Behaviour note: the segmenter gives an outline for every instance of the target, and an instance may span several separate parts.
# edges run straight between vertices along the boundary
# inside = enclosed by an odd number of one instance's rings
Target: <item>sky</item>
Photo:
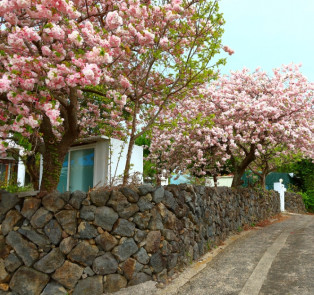
[[[253,70],[259,67],[270,73],[273,68],[279,67],[283,64],[288,64],[292,62],[297,64],[302,63],[301,71],[310,81],[314,82],[314,0],[220,0],[220,10],[224,15],[226,23],[224,27],[223,44],[228,46],[235,51],[235,54],[227,57],[227,65],[221,68],[221,74],[227,74],[232,70],[242,69],[244,67]]]

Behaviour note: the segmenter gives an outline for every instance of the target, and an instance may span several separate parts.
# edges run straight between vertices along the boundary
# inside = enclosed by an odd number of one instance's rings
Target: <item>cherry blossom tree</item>
[[[171,110],[166,111],[160,121],[162,128],[156,126],[152,132],[151,157],[159,167],[168,169],[168,171],[184,171],[188,170],[198,175],[215,174],[227,163],[231,165],[234,175],[233,186],[238,186],[242,183],[241,178],[247,168],[261,155],[271,154],[271,158],[295,152],[314,159],[314,130],[313,83],[309,83],[305,77],[300,73],[298,66],[289,65],[273,71],[272,77],[258,69],[250,74],[247,69],[232,73],[229,77],[225,76],[205,87],[199,90],[197,98],[191,94],[191,99],[183,101]],[[280,144],[280,149],[276,148]]]
[[[11,138],[32,151],[33,155],[37,152],[43,153],[44,166],[41,188],[42,193],[54,190],[57,185],[63,160],[70,146],[81,136],[95,132],[117,136],[127,136],[121,127],[127,127],[135,133],[140,106],[142,111],[151,104],[157,107],[149,109],[147,121],[152,122],[158,115],[163,104],[176,95],[182,95],[184,87],[189,87],[189,80],[201,79],[202,75],[197,75],[198,70],[211,75],[211,70],[204,71],[208,64],[204,55],[209,53],[213,55],[219,51],[222,19],[217,12],[217,3],[208,4],[204,1],[184,1],[176,0],[161,2],[142,1],[94,0],[0,0],[0,115],[1,121],[0,134],[2,151],[6,150],[5,139]],[[197,63],[192,57],[197,53],[201,66],[195,66],[189,70],[190,65]],[[125,118],[132,118],[123,125],[119,124]],[[204,16],[204,19],[196,20],[197,15]],[[183,68],[181,60],[188,61]],[[233,53],[229,48],[224,48],[226,52]],[[135,137],[131,139],[131,148]]]
[[[185,98],[187,92],[194,88],[196,89],[216,76],[215,70],[221,64],[225,64],[225,59],[217,59],[213,62],[213,57],[222,49],[228,53],[233,54],[232,50],[226,46],[222,47],[221,43],[222,27],[224,20],[219,12],[218,1],[188,1],[174,0],[165,4],[169,11],[165,12],[157,7],[154,14],[150,13],[145,6],[137,6],[134,14],[143,15],[149,14],[150,18],[145,21],[154,23],[149,31],[145,31],[139,36],[138,31],[149,24],[143,22],[130,28],[131,42],[130,53],[123,58],[123,73],[117,68],[116,76],[123,88],[119,90],[128,97],[125,110],[129,111],[130,116],[127,116],[126,126],[128,126],[129,142],[123,182],[127,183],[129,176],[131,154],[135,141],[150,128],[163,109],[167,108],[178,100]]]

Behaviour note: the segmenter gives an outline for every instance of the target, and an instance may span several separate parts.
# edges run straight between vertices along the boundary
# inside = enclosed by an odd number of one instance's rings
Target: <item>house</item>
[[[66,156],[62,167],[59,184],[57,189],[61,192],[68,191],[73,191],[77,190],[86,191],[94,187],[98,187],[110,184],[115,185],[122,183],[122,177],[125,167],[128,144],[120,140],[103,136],[96,136],[94,137],[90,137],[80,140],[72,146]],[[139,182],[142,182],[143,169],[143,147],[134,145],[131,160],[131,165],[130,176],[137,174],[137,178]]]
[[[121,183],[125,166],[128,144],[120,140],[103,136],[95,136],[86,138],[78,141],[71,147],[65,158],[62,168],[58,188],[59,192],[80,190],[87,191],[91,188],[111,184],[116,185]],[[25,166],[21,159],[16,160],[9,155],[0,157],[0,186],[12,183],[25,186],[26,172]],[[142,183],[143,169],[143,147],[135,145],[133,149],[131,160],[131,165],[130,176],[137,174],[137,180]],[[42,178],[43,165],[41,157],[40,174],[40,183]],[[22,155],[22,150],[20,147],[19,154]]]
[[[6,155],[0,155],[0,186],[17,185],[24,186],[25,180],[25,167],[20,157],[13,157],[13,153],[16,155],[22,155],[22,149],[13,142],[7,141],[9,145],[8,151]]]

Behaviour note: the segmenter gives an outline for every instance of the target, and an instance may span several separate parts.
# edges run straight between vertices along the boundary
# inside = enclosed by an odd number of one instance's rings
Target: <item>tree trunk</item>
[[[62,165],[65,157],[70,147],[78,138],[80,131],[78,123],[77,110],[78,112],[77,89],[71,88],[69,95],[69,104],[65,106],[60,107],[61,114],[64,120],[63,122],[64,132],[60,141],[54,133],[52,125],[49,118],[44,114],[40,129],[43,135],[44,146],[43,157],[43,172],[39,197],[43,197],[46,194],[52,192],[57,189],[60,177]]]
[[[245,182],[241,179],[249,165],[256,159],[255,154],[256,147],[255,144],[251,144],[249,152],[247,151],[246,150],[246,155],[245,157],[240,164],[236,164],[236,161],[234,157],[231,157],[231,159],[234,169],[234,176],[232,184],[232,187],[236,187],[240,186]]]
[[[59,182],[61,171],[62,165],[65,157],[70,147],[71,146],[62,146],[61,148],[59,144],[52,144],[47,146],[43,155],[43,172],[41,184],[40,189],[41,194],[44,195],[48,193],[52,192],[56,190]]]
[[[30,177],[31,182],[34,190],[39,190],[39,175],[40,165],[37,165],[36,160],[36,156],[37,155],[33,154],[27,157],[25,165],[28,173]]]
[[[232,183],[232,187],[236,187],[240,186],[245,182],[241,179],[245,171],[245,169],[236,169],[234,173],[234,177]]]
[[[267,174],[263,173],[262,174],[261,176],[260,174],[260,180],[261,186],[264,190],[266,187],[266,178]]]
[[[127,155],[125,167],[124,172],[123,181],[123,185],[129,184],[128,183],[130,175],[131,159],[133,148],[135,143],[135,139],[133,135],[132,134],[129,142]]]
[[[128,183],[129,177],[131,175],[129,175],[131,164],[131,159],[132,153],[136,138],[139,136],[137,135],[138,136],[135,135],[136,131],[137,121],[136,117],[138,110],[139,106],[139,102],[140,101],[136,100],[133,115],[132,128],[131,132],[130,139],[128,147],[127,157],[124,172],[123,181],[123,185],[125,185]]]

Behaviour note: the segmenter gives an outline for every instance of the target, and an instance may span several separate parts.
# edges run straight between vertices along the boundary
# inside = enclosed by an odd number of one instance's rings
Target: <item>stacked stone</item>
[[[304,202],[302,197],[300,194],[289,192],[285,192],[285,210],[296,213],[306,213],[306,210]]]
[[[71,193],[67,192],[62,194],[56,192],[45,196],[42,200],[35,197],[20,197],[1,191],[0,214],[1,229],[0,242],[0,290],[0,294],[29,294],[55,295],[73,293],[74,295],[91,294],[95,295],[117,291],[122,288],[135,285],[152,279],[162,281],[174,274],[176,270],[196,260],[218,242],[226,238],[229,233],[247,224],[268,218],[279,212],[279,196],[275,193],[261,193],[248,189],[212,188],[187,185],[160,187],[155,188],[149,185],[144,185],[137,187],[124,187],[110,191],[103,190],[92,191],[88,194],[78,191]]]

